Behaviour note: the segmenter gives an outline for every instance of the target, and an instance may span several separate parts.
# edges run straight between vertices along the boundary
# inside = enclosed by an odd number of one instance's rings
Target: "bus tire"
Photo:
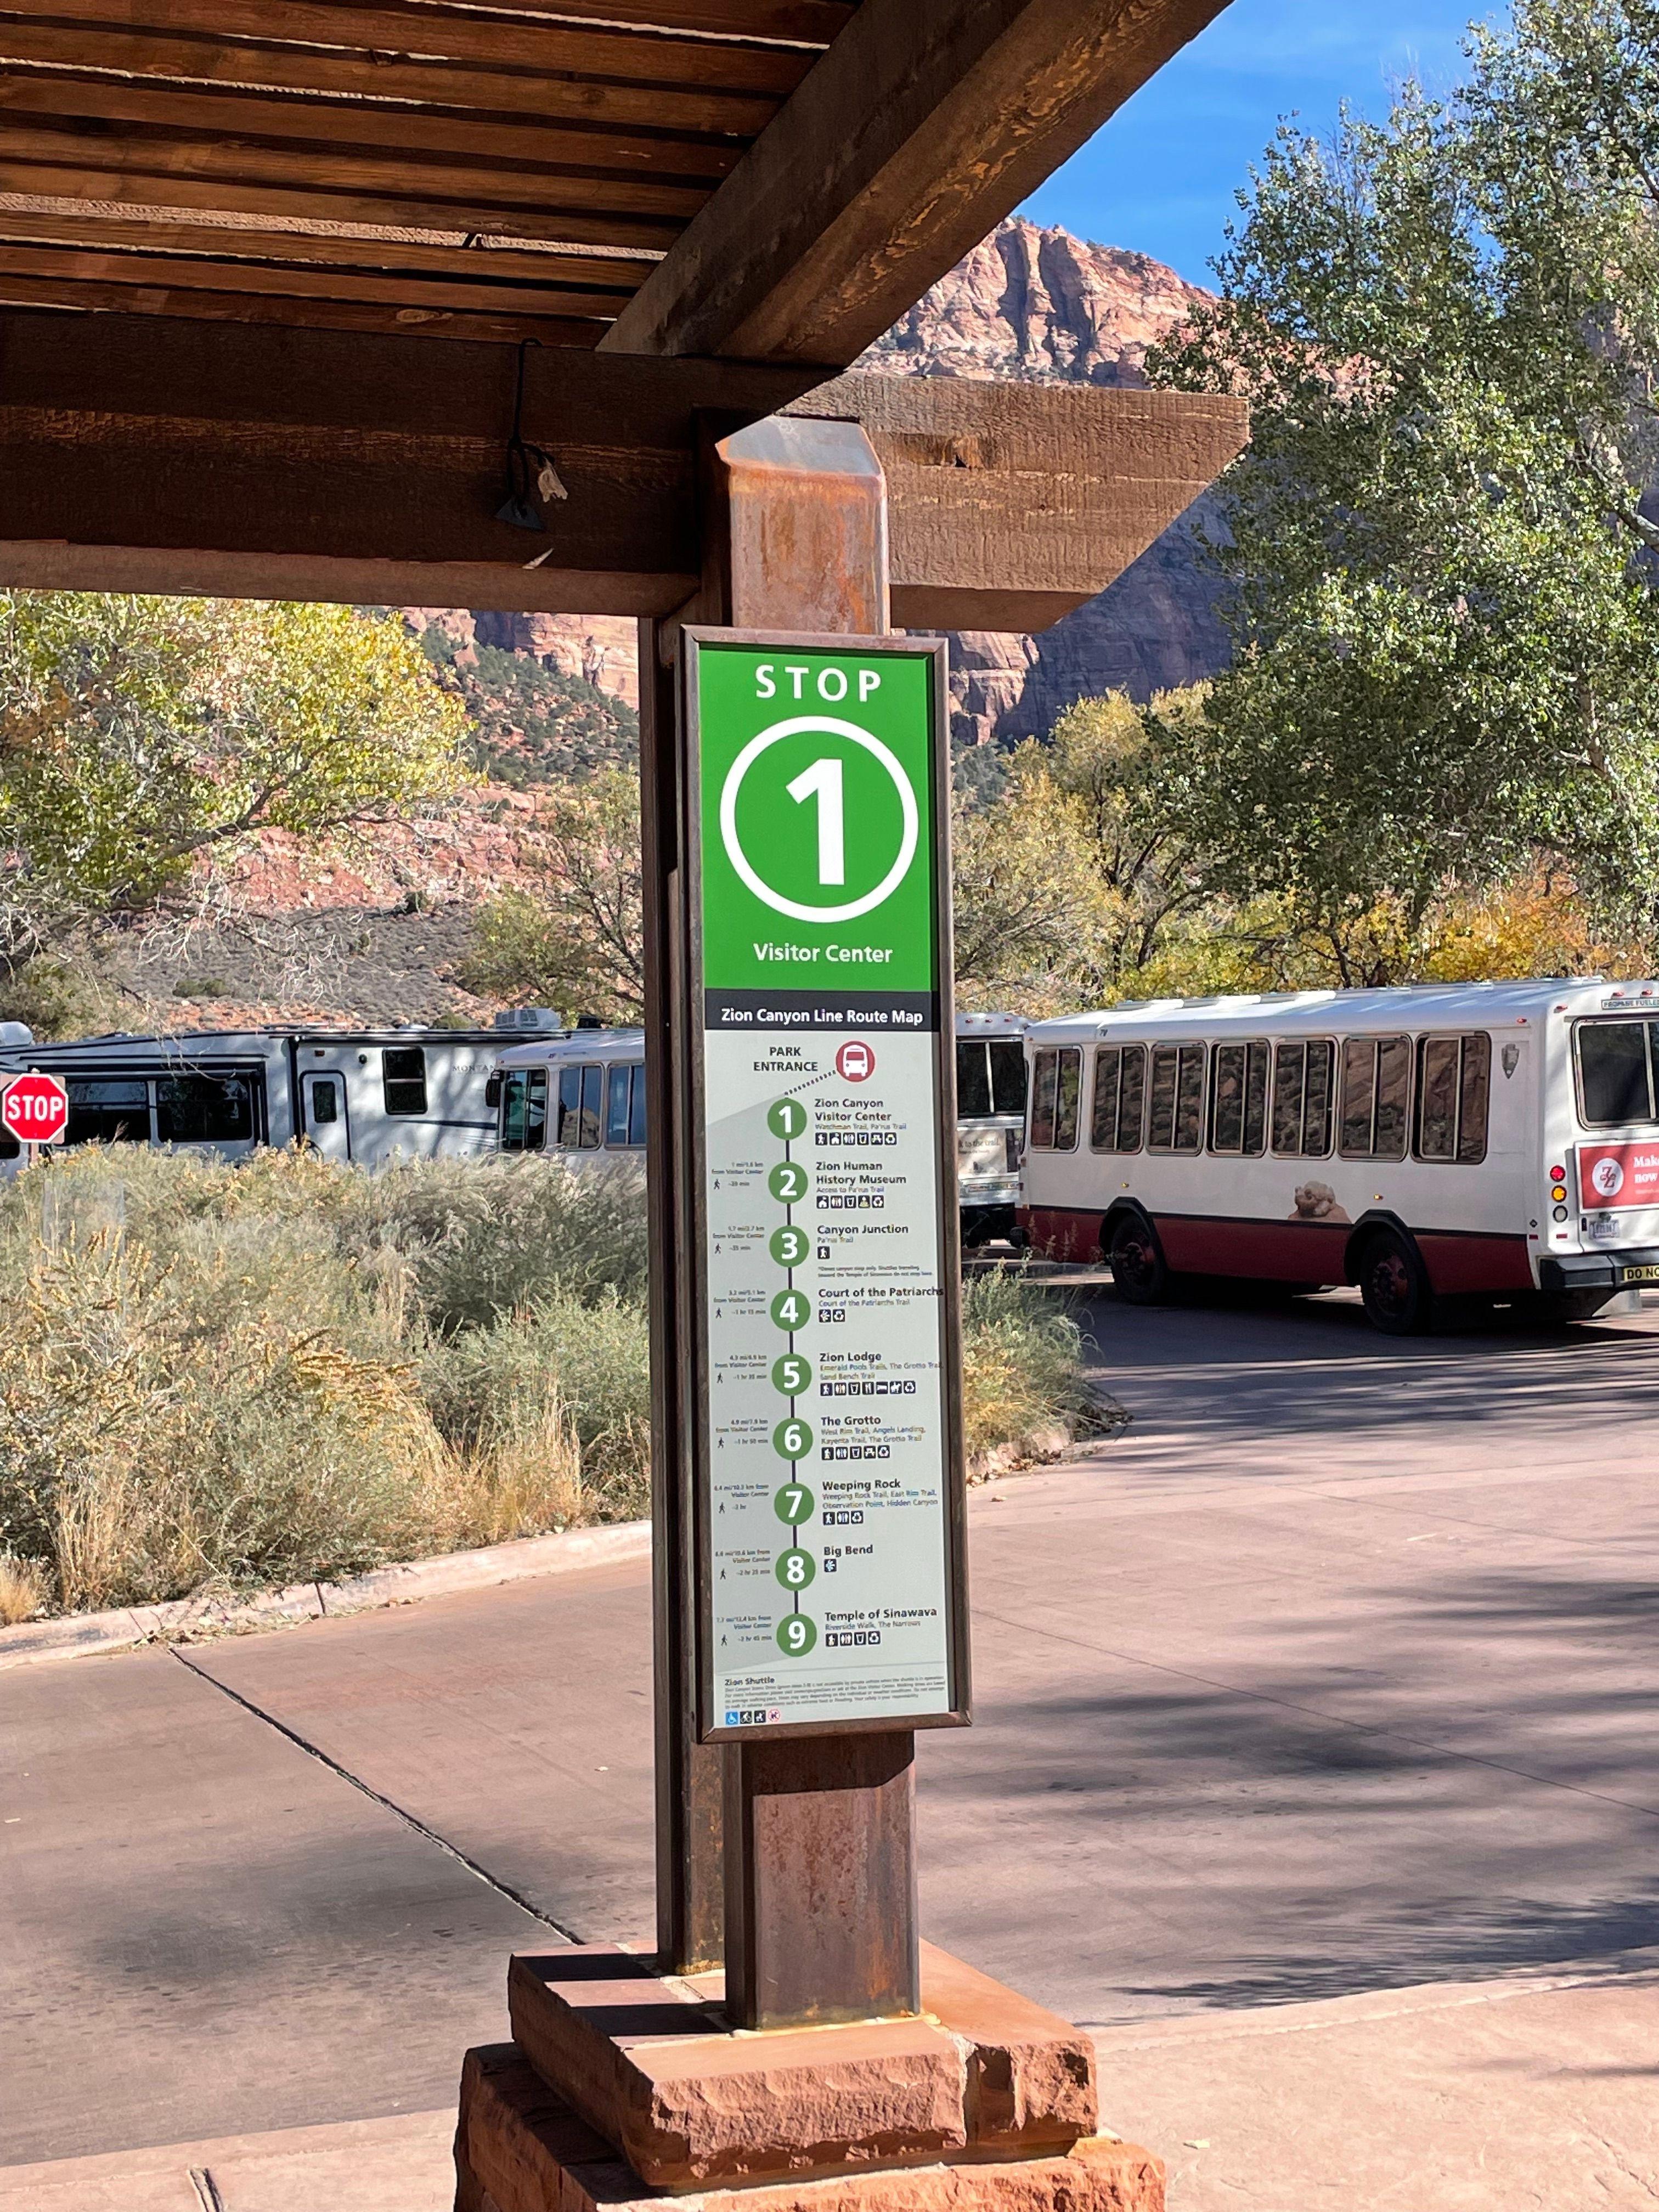
[[[1107,1251],[1115,1295],[1127,1304],[1150,1307],[1164,1302],[1170,1296],[1172,1279],[1156,1231],[1149,1219],[1138,1212],[1124,1212],[1111,1226]]]
[[[1359,1255],[1357,1275],[1365,1313],[1371,1324],[1382,1333],[1401,1336],[1423,1333],[1431,1326],[1435,1301],[1422,1259],[1413,1240],[1394,1229],[1382,1229],[1366,1239]]]

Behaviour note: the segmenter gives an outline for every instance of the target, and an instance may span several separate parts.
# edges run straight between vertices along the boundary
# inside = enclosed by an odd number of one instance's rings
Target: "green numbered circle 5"
[[[778,1327],[792,1332],[804,1326],[811,1313],[811,1302],[803,1291],[794,1289],[781,1291],[772,1300],[769,1310],[773,1320]]]
[[[780,1557],[775,1569],[775,1577],[786,1589],[794,1591],[804,1589],[811,1584],[816,1574],[816,1563],[811,1554],[800,1548],[792,1548]]]
[[[810,1247],[810,1240],[806,1231],[799,1226],[789,1224],[780,1228],[772,1234],[769,1247],[772,1258],[781,1265],[793,1267],[805,1258]]]
[[[802,1656],[811,1652],[816,1644],[817,1632],[816,1623],[802,1613],[795,1613],[786,1616],[780,1623],[776,1633],[776,1641],[786,1656]]]
[[[807,1455],[812,1446],[812,1433],[807,1424],[798,1419],[790,1419],[781,1423],[775,1428],[773,1438],[775,1449],[780,1455],[792,1462],[797,1462]]]
[[[805,1195],[810,1181],[805,1170],[796,1161],[786,1161],[774,1166],[768,1176],[768,1187],[774,1198],[784,1203],[793,1203]]]
[[[799,1137],[804,1133],[808,1118],[804,1104],[797,1098],[783,1098],[775,1102],[767,1113],[768,1126],[774,1134],[787,1140]]]
[[[771,1377],[775,1389],[784,1395],[793,1397],[804,1394],[809,1388],[812,1377],[809,1361],[799,1353],[788,1353],[775,1361],[771,1370]]]
[[[781,1520],[792,1526],[799,1526],[811,1516],[816,1504],[813,1493],[803,1484],[792,1482],[781,1486],[775,1497],[775,1511]]]

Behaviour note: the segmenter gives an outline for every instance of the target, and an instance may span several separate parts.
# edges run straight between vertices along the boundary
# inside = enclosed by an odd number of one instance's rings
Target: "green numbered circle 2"
[[[775,1361],[771,1370],[771,1377],[775,1389],[791,1398],[805,1394],[811,1381],[811,1369],[806,1358],[797,1353],[788,1353]]]
[[[772,1257],[780,1265],[793,1267],[804,1260],[810,1248],[810,1239],[805,1231],[797,1225],[787,1224],[775,1231],[768,1245]]]
[[[797,1547],[787,1551],[779,1558],[775,1569],[775,1577],[786,1589],[793,1591],[803,1590],[810,1585],[816,1575],[816,1563],[811,1554]]]
[[[805,1422],[793,1418],[778,1424],[774,1431],[773,1441],[775,1449],[780,1455],[793,1462],[805,1457],[812,1448],[812,1432]]]
[[[775,1101],[767,1112],[768,1125],[773,1134],[787,1140],[797,1138],[804,1133],[807,1121],[806,1109],[799,1099],[787,1097]]]
[[[768,1187],[774,1198],[786,1204],[796,1202],[805,1195],[810,1182],[805,1170],[796,1161],[786,1161],[775,1165],[769,1174]]]
[[[775,1323],[780,1328],[792,1332],[804,1326],[811,1313],[811,1302],[804,1292],[796,1288],[780,1292],[772,1301],[769,1310]]]
[[[805,1614],[795,1613],[786,1616],[780,1623],[776,1633],[776,1641],[786,1656],[804,1656],[811,1651],[816,1643],[817,1632],[816,1623]]]
[[[779,1518],[790,1526],[799,1526],[809,1518],[814,1509],[816,1502],[813,1493],[804,1484],[792,1482],[781,1486],[775,1497],[775,1511]]]

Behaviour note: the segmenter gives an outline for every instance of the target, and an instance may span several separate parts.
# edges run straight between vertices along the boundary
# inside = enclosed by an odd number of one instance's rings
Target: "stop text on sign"
[[[21,1142],[56,1143],[64,1138],[69,1114],[69,1096],[65,1085],[56,1076],[38,1073],[21,1076],[12,1080],[0,1095],[0,1124],[10,1136]]]

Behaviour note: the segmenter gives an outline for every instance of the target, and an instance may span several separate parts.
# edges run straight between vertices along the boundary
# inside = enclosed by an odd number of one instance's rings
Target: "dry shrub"
[[[0,1553],[0,1626],[15,1626],[32,1620],[46,1609],[49,1592],[49,1576],[42,1562],[9,1553]]]
[[[963,1407],[966,1449],[970,1461],[999,1445],[1024,1445],[1057,1429],[1073,1437],[1109,1425],[1109,1409],[1084,1381],[1081,1332],[1059,1297],[1007,1270],[997,1268],[971,1276],[964,1282],[963,1313]]]

